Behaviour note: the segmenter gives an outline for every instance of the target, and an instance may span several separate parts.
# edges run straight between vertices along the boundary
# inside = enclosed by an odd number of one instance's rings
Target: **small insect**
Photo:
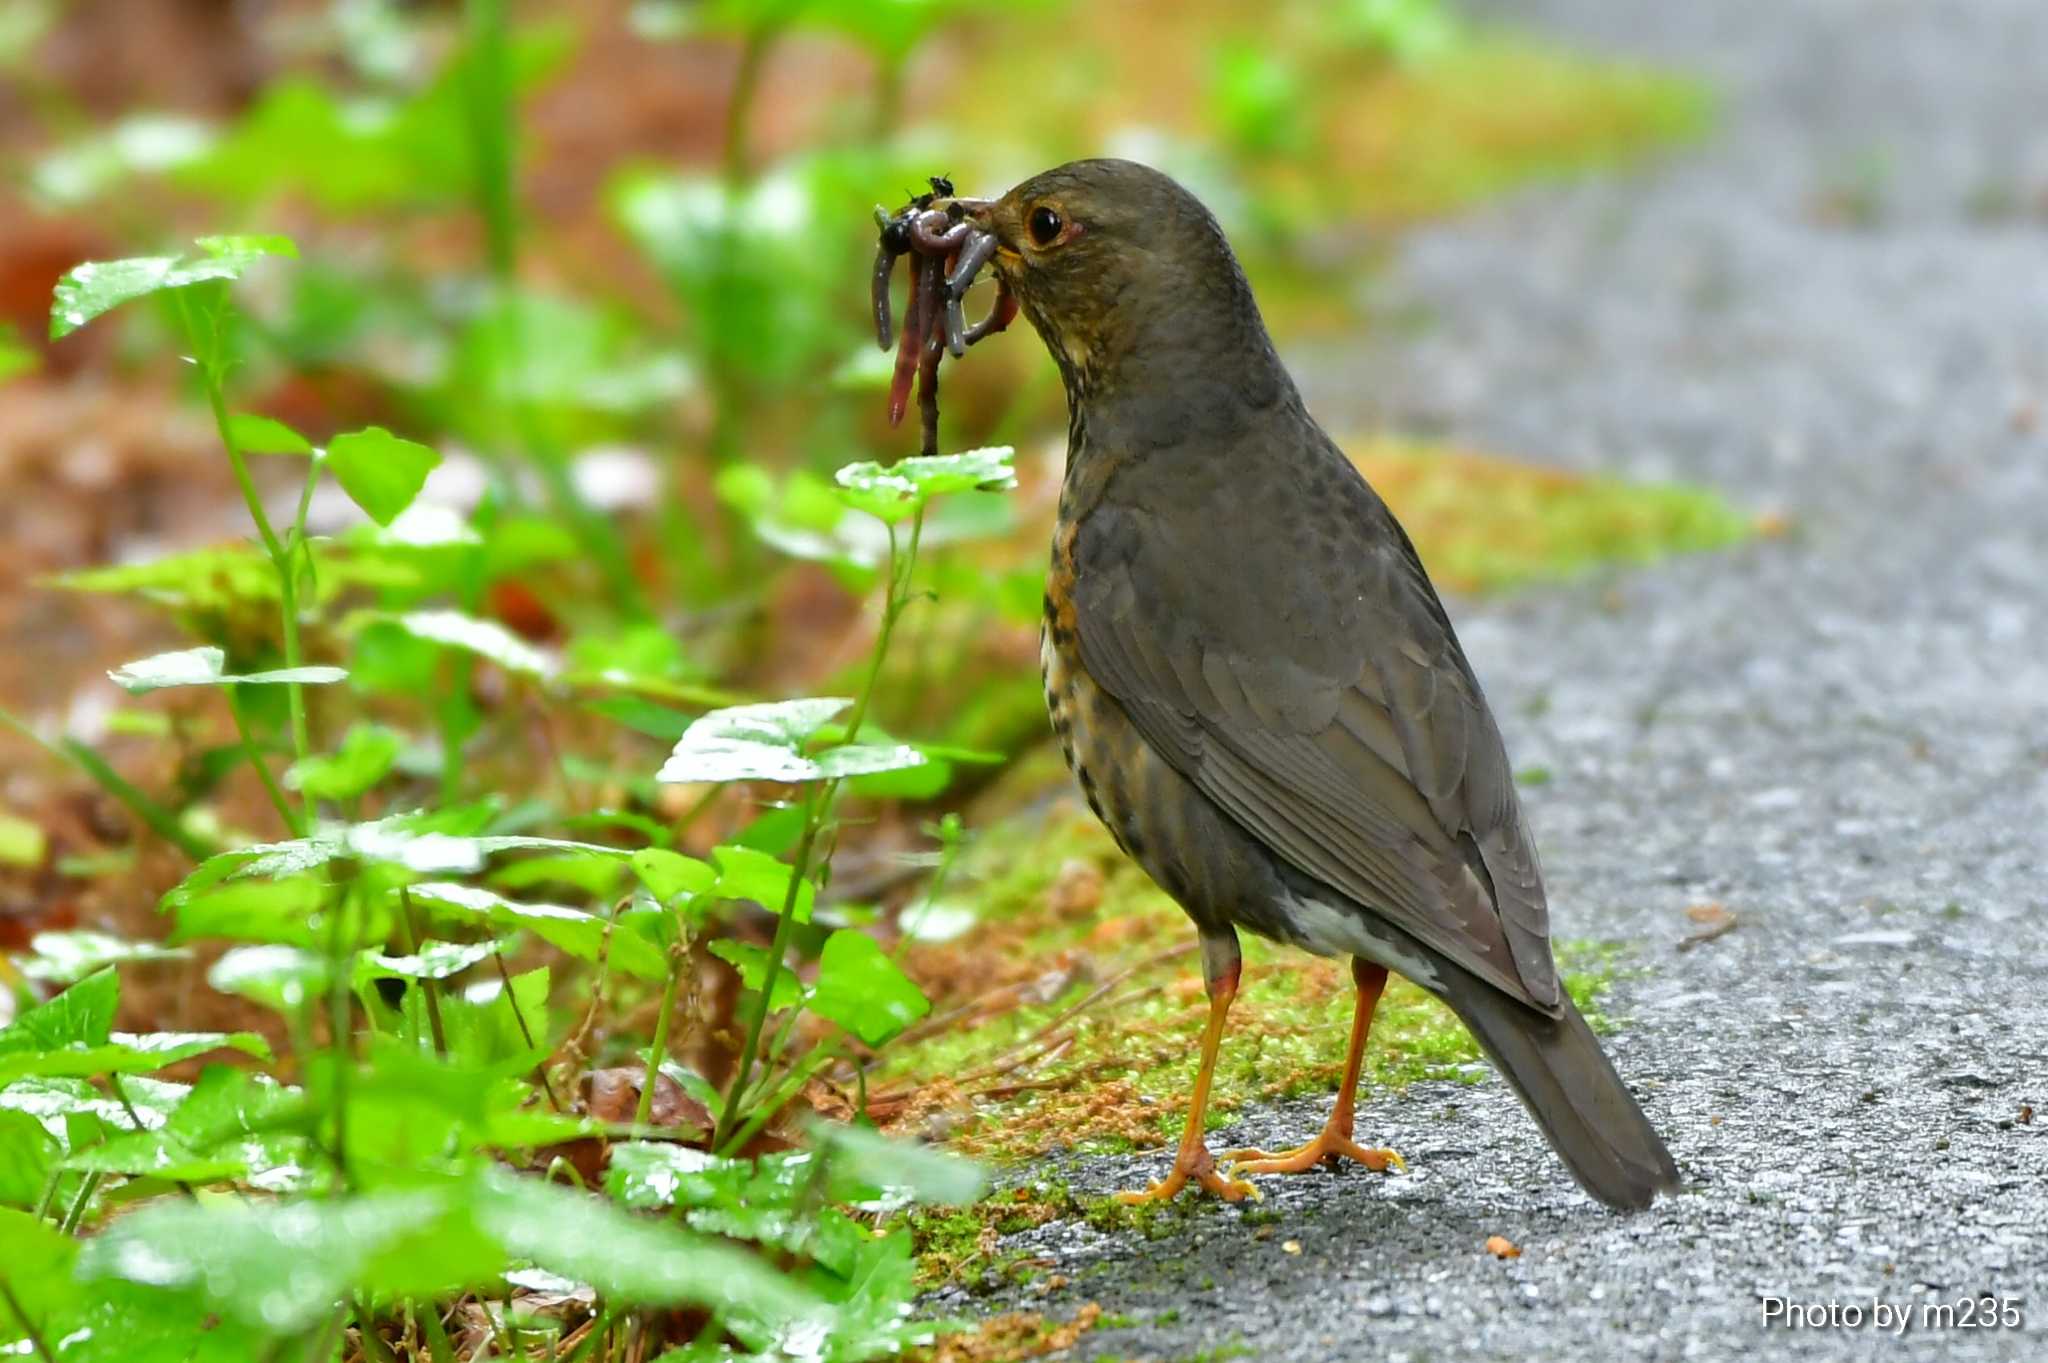
[[[878,346],[887,351],[892,341],[890,285],[897,257],[912,255],[911,285],[889,398],[889,422],[899,424],[907,408],[912,378],[916,377],[922,430],[921,454],[937,454],[938,366],[943,352],[962,357],[967,347],[1004,328],[1016,317],[1017,303],[999,278],[997,296],[988,316],[969,326],[961,303],[967,290],[995,253],[997,239],[968,220],[967,214],[981,203],[959,199],[949,176],[929,176],[930,193],[913,195],[905,206],[892,215],[878,205],[873,210],[880,237],[871,280],[871,296]]]

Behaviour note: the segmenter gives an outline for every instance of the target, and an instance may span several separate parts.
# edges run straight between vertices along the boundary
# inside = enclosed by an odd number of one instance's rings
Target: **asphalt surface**
[[[2048,7],[2037,0],[1716,0],[1711,4],[1500,0],[1515,21],[1575,44],[1701,72],[1724,101],[1718,134],[1646,173],[1533,191],[1407,240],[1370,304],[1422,322],[1356,348],[1293,357],[1311,403],[1335,430],[1396,424],[1567,467],[1711,484],[1742,506],[1786,515],[1791,532],[1735,551],[1453,609],[1519,767],[1546,766],[1553,779],[1526,791],[1560,936],[1626,942],[1635,969],[1609,995],[1613,1052],[1672,1146],[1690,1187],[1644,1215],[1614,1217],[1579,1193],[1498,1080],[1364,1095],[1360,1136],[1403,1151],[1412,1172],[1270,1179],[1258,1214],[1210,1204],[1157,1240],[1058,1222],[1004,1242],[1052,1259],[1066,1286],[937,1303],[943,1310],[1038,1309],[1057,1319],[1092,1299],[1110,1315],[1070,1356],[1169,1359],[2041,1358],[2048,1343],[2048,135]],[[1164,1171],[1165,1154],[1063,1161],[1047,1169],[1085,1191],[1137,1186]],[[1321,1123],[1320,1103],[1257,1110],[1211,1144],[1298,1142]],[[1969,1328],[1926,1312],[1987,1292],[2025,1325]],[[1687,907],[1713,901],[1737,915],[1736,930],[1683,953]],[[1837,1315],[1804,1327],[1766,1318],[1771,1297]],[[1872,1323],[1877,1303],[1910,1313],[1904,1333]],[[1524,1251],[1501,1261],[1482,1247],[1497,1234]]]

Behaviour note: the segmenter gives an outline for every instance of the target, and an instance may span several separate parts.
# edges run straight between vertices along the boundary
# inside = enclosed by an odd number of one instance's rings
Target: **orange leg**
[[[1239,987],[1239,964],[1234,932],[1228,939],[1205,939],[1205,968],[1210,1008],[1202,1043],[1201,1057],[1186,1124],[1171,1173],[1142,1192],[1117,1193],[1118,1200],[1132,1205],[1171,1199],[1192,1179],[1211,1192],[1231,1202],[1260,1195],[1249,1182],[1220,1171],[1204,1140],[1205,1112],[1228,1010]]]
[[[1275,1155],[1256,1149],[1233,1150],[1223,1157],[1228,1173],[1298,1173],[1341,1158],[1350,1158],[1376,1172],[1385,1172],[1390,1166],[1405,1169],[1405,1161],[1392,1150],[1360,1147],[1353,1139],[1355,1095],[1373,1017],[1387,978],[1387,969],[1354,956],[1353,973],[1356,990],[1356,1006],[1342,1084],[1326,1127],[1316,1139],[1294,1150]]]

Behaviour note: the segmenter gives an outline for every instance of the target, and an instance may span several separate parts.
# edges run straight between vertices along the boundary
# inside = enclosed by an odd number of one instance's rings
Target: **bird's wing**
[[[1543,887],[1497,727],[1412,546],[1378,498],[1359,481],[1332,489],[1341,505],[1302,512],[1307,536],[1282,545],[1207,518],[1218,542],[1189,544],[1140,503],[1101,504],[1082,521],[1074,538],[1073,626],[1088,674],[1119,701],[1153,748],[1236,820],[1295,867],[1385,918],[1517,998],[1554,1014],[1560,1003]]]

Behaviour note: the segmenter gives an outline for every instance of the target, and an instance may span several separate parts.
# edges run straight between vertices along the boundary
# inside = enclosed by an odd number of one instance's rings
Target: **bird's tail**
[[[1498,988],[1438,958],[1442,995],[1511,1084],[1573,1176],[1587,1192],[1610,1207],[1629,1211],[1647,1207],[1657,1192],[1675,1190],[1680,1179],[1668,1150],[1624,1084],[1590,1028],[1567,996],[1562,1017],[1552,1018],[1502,993]]]

